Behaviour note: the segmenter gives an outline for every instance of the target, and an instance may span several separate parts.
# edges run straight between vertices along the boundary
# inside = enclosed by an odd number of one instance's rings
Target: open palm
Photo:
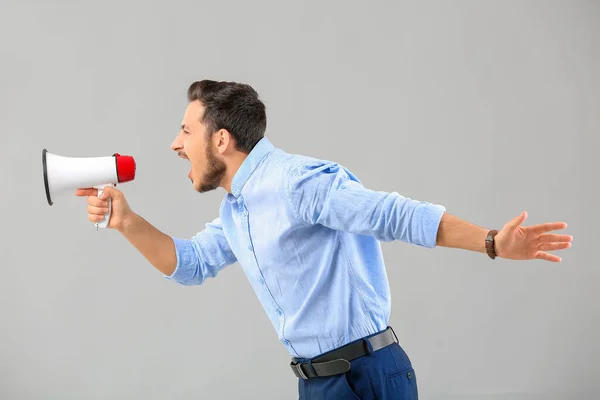
[[[570,248],[573,237],[569,235],[550,233],[549,232],[563,229],[567,227],[567,223],[561,222],[546,223],[530,226],[521,226],[527,217],[527,213],[523,212],[512,220],[505,224],[503,228],[499,231],[496,237],[496,252],[499,257],[516,260],[524,260],[539,259],[552,262],[560,262],[561,258],[548,252],[552,251]]]

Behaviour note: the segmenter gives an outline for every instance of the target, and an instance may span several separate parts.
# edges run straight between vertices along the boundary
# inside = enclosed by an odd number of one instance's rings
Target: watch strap
[[[491,259],[495,259],[497,256],[495,248],[495,237],[498,233],[498,230],[490,230],[487,235],[486,238],[485,244],[486,252]]]

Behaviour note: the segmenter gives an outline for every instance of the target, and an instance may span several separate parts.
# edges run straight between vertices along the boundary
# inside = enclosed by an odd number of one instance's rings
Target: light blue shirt
[[[177,265],[172,275],[165,277],[183,285],[198,285],[215,276],[226,266],[239,262],[282,342],[293,357],[310,358],[386,328],[390,317],[390,290],[380,242],[398,240],[429,248],[435,247],[438,227],[445,207],[411,199],[394,192],[375,191],[364,187],[353,173],[337,163],[284,152],[264,137],[245,159],[232,180],[231,193],[226,194],[220,206],[219,217],[206,224],[205,228],[190,239],[173,238],[176,247]]]

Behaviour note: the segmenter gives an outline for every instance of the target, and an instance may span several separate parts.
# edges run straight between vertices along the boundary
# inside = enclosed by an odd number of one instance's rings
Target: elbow
[[[194,286],[203,284],[205,280],[205,276],[202,272],[202,269],[199,262],[193,264],[183,265],[179,263],[171,275],[163,275],[168,279],[180,285],[185,286]]]
[[[400,223],[397,230],[398,236],[402,241],[422,247],[431,249],[436,248],[440,240],[440,228],[441,222],[444,217],[446,211],[445,207],[425,202],[420,202],[412,211],[410,216],[404,215],[408,222],[406,225]]]
[[[201,285],[205,280],[205,269],[201,259],[195,250],[193,244],[190,240],[176,238],[172,238],[175,245],[175,258],[171,262],[172,273],[168,274],[163,274],[165,278],[184,286]]]

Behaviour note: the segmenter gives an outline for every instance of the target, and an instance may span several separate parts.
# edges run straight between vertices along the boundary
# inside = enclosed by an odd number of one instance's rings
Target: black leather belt
[[[296,377],[304,379],[336,375],[347,372],[350,368],[350,361],[369,354],[385,347],[395,342],[399,342],[392,328],[388,327],[387,329],[375,335],[350,343],[339,348],[305,362],[299,364],[294,357],[290,365]]]

